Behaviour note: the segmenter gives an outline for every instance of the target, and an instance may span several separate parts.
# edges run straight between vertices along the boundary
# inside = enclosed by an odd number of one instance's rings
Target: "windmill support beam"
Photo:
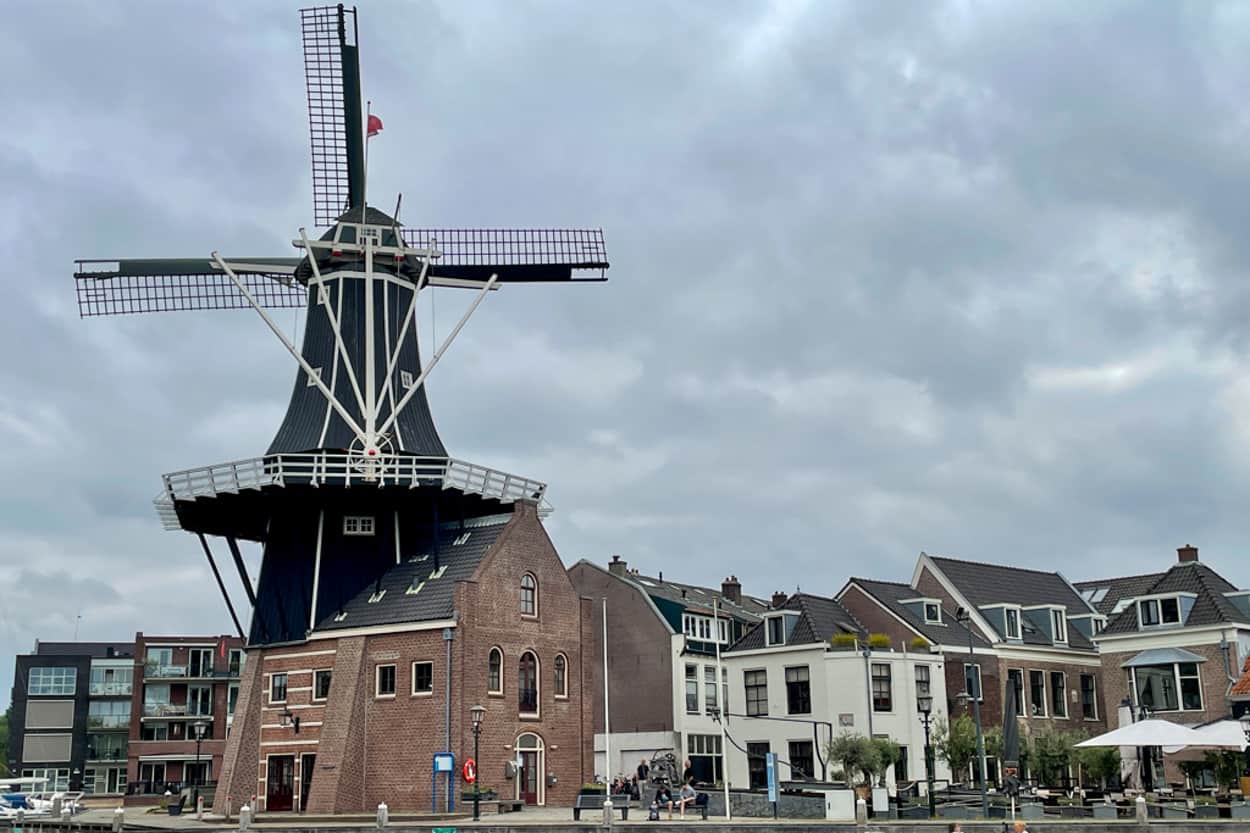
[[[198,537],[221,593],[240,638],[246,639],[246,637],[222,578],[204,534],[199,532]]]
[[[231,536],[226,539],[231,552],[232,556],[250,603],[254,610],[256,605],[256,596],[238,545],[236,538]]]
[[[212,260],[221,267],[270,329],[297,361],[315,387],[320,391],[342,419],[364,443],[368,442],[361,428],[330,390],[300,352],[281,330],[230,267],[215,250],[212,254]]]
[[[422,371],[411,387],[401,399],[378,431],[383,434],[393,424],[399,414],[421,388],[425,380],[472,315],[498,280],[498,274],[494,273],[480,291],[456,325],[432,357],[429,363]]]
[[[318,297],[328,316],[330,325],[335,338],[336,346],[345,369],[360,412],[365,413],[365,404],[354,368],[342,337],[339,319],[341,314],[341,302],[338,309],[334,308],[329,297],[329,293],[322,282],[321,275],[315,256],[311,256],[307,259],[311,267],[316,284],[313,290],[319,293]],[[308,241],[305,229],[301,227],[300,232],[301,239],[308,249]]]

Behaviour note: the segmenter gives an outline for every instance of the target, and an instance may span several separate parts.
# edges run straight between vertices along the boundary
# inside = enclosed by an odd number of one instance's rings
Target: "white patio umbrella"
[[[1076,744],[1077,747],[1163,747],[1165,752],[1174,752],[1187,746],[1195,745],[1199,739],[1193,729],[1187,726],[1156,718],[1152,718],[1130,724]]]
[[[1241,751],[1247,748],[1247,736],[1239,720],[1227,719],[1214,722],[1192,729],[1195,739],[1189,746],[1196,747]]]

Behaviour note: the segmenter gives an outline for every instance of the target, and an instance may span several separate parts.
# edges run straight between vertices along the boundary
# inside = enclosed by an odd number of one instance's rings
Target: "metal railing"
[[[144,703],[142,715],[146,717],[212,717],[211,711],[203,711],[193,708],[189,708],[187,704],[153,703]]]
[[[165,491],[154,501],[164,520],[173,502],[261,488],[291,485],[354,485],[423,487],[440,486],[507,502],[519,500],[541,500],[546,488],[545,483],[451,458],[386,454],[370,457],[354,454],[321,452],[312,454],[281,454],[242,460],[164,474]]]

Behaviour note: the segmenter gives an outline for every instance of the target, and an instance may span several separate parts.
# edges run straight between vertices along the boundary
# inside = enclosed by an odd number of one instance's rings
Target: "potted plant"
[[[875,650],[889,650],[892,646],[892,641],[889,635],[882,633],[872,633],[868,635],[867,643],[869,647]]]
[[[838,633],[829,638],[830,644],[834,650],[853,650],[857,647],[858,639],[856,635],[851,633]]]
[[[605,795],[607,790],[606,784],[594,782],[588,782],[582,784],[579,790],[579,795]]]
[[[911,650],[921,652],[928,652],[931,648],[931,643],[923,637],[917,636],[910,641],[909,646]]]

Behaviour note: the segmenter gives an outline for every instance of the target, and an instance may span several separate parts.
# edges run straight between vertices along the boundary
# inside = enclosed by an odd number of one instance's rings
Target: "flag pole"
[[[727,693],[727,687],[724,683],[723,670],[721,657],[720,626],[720,620],[717,597],[713,596],[714,631],[715,641],[717,677],[716,684],[718,688],[717,699],[721,707],[721,718],[720,723],[721,737],[722,779],[726,820],[732,820],[728,774],[727,735],[726,723],[728,718],[729,707]],[[727,636],[729,630],[727,622],[726,627]]]
[[[361,194],[362,198],[362,214],[361,221],[362,225],[366,223],[367,205],[367,187],[369,144],[370,135],[369,124],[371,113],[371,101],[366,101],[366,112],[365,129],[366,135],[364,147],[364,152],[362,182]],[[358,238],[357,242],[361,242]]]
[[[605,767],[604,780],[606,789],[603,807],[604,811],[605,824],[610,826],[613,809],[611,798],[611,782],[610,777],[611,761],[608,660],[607,597],[602,597],[602,615],[603,623],[602,628],[603,648],[604,688]]]

